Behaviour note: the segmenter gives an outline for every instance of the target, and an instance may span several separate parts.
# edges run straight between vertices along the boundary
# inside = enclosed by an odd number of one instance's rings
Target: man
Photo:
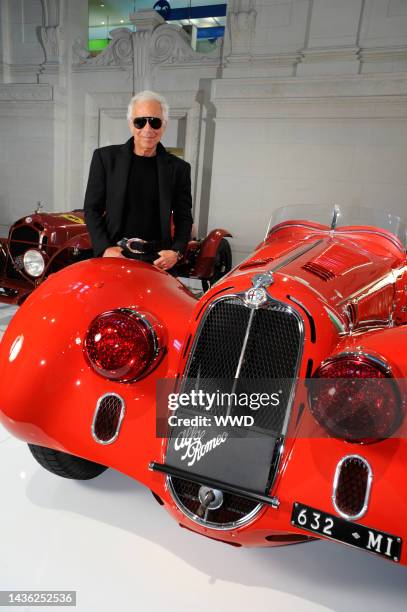
[[[181,257],[189,240],[192,226],[190,164],[167,152],[160,142],[168,121],[169,108],[165,98],[151,91],[144,91],[131,98],[128,108],[127,118],[132,138],[122,145],[113,145],[94,150],[84,204],[85,218],[95,256],[112,257],[123,257],[122,248],[116,244],[123,238],[139,238],[160,246],[158,252],[159,258],[152,263],[163,270],[170,270]],[[175,231],[171,236],[171,214]]]

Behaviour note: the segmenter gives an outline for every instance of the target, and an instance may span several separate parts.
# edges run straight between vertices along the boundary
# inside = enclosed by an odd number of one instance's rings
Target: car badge
[[[256,308],[267,302],[268,298],[268,294],[265,288],[269,286],[274,282],[274,278],[272,272],[268,272],[255,275],[252,279],[253,287],[247,291],[246,291],[244,299],[245,304],[250,307]]]

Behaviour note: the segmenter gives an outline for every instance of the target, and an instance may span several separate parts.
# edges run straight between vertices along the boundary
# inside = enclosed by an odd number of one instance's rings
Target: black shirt
[[[146,157],[133,154],[128,178],[125,207],[123,216],[122,227],[122,237],[131,238],[141,238],[145,240],[161,241],[159,197],[158,174],[156,156],[152,157]]]

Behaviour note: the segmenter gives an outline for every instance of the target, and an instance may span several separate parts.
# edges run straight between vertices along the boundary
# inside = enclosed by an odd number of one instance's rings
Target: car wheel
[[[214,284],[227,273],[231,270],[232,266],[232,254],[230,244],[224,237],[219,244],[215,257],[213,275],[208,279],[202,280],[203,291],[209,290],[207,289]]]
[[[107,469],[107,467],[94,462],[59,451],[36,445],[28,444],[29,449],[36,460],[40,465],[49,471],[61,477],[82,480],[86,480],[91,479],[99,475]]]

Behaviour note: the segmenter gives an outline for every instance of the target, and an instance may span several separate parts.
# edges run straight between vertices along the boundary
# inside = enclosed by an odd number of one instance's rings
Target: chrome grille
[[[117,439],[124,414],[124,401],[118,394],[107,394],[98,399],[92,426],[92,435],[97,442],[103,444],[109,444],[113,442]]]
[[[333,502],[336,510],[345,518],[350,519],[354,519],[359,518],[365,514],[367,507],[372,477],[370,466],[361,456],[353,455],[344,458],[340,461],[337,467],[334,482]]]
[[[283,400],[277,408],[259,410],[256,414],[254,429],[262,436],[261,444],[269,444],[269,453],[264,452],[262,456],[270,458],[266,462],[262,459],[262,471],[268,475],[263,481],[263,493],[268,492],[274,480],[278,465],[274,458],[279,456],[287,425],[294,382],[297,375],[302,350],[303,336],[302,318],[289,306],[270,299],[266,306],[255,310],[248,307],[239,296],[228,296],[220,298],[211,304],[204,315],[192,348],[181,386],[182,390],[187,392],[196,387],[205,391],[213,391],[215,385],[221,393],[244,393],[259,392],[272,393],[281,387]],[[252,515],[256,506],[236,495],[228,496],[227,510],[210,510],[205,520],[193,518],[199,506],[197,493],[199,485],[169,477],[174,498],[179,507],[193,520],[213,527],[217,524],[219,529],[226,529],[228,524],[247,522]],[[247,464],[247,456],[236,455],[236,446],[229,442],[229,456],[219,455],[219,461],[232,461],[237,468],[238,478],[245,472],[243,479],[247,483],[248,465],[256,466],[254,458],[252,463]],[[226,482],[225,471],[206,473],[194,465],[195,477],[199,474]],[[169,465],[177,466],[172,436],[170,436],[167,458]],[[239,414],[239,407],[234,406],[231,413],[235,416]],[[252,485],[252,489],[258,491],[260,487]]]
[[[264,308],[253,311],[238,298],[233,297],[220,300],[211,307],[206,316],[199,335],[192,350],[188,366],[184,376],[184,390],[194,387],[198,378],[200,388],[209,390],[215,379],[220,392],[227,392],[246,393],[258,391],[260,386],[262,392],[275,392],[278,379],[284,400],[277,410],[259,410],[256,415],[256,427],[279,436],[283,430],[293,378],[295,377],[301,345],[301,330],[298,317],[289,307],[277,302],[271,302],[268,308]],[[249,333],[244,351],[244,360],[238,368],[246,333],[249,328]],[[240,411],[235,407],[233,414],[238,415]],[[234,380],[239,367],[238,381]],[[207,388],[205,378],[209,380]]]
[[[250,315],[250,310],[242,305],[242,300],[232,298],[225,300],[221,300],[211,307],[200,333],[199,338],[191,354],[189,366],[185,376],[192,379],[197,378],[209,378],[218,379],[234,378],[237,368]]]

